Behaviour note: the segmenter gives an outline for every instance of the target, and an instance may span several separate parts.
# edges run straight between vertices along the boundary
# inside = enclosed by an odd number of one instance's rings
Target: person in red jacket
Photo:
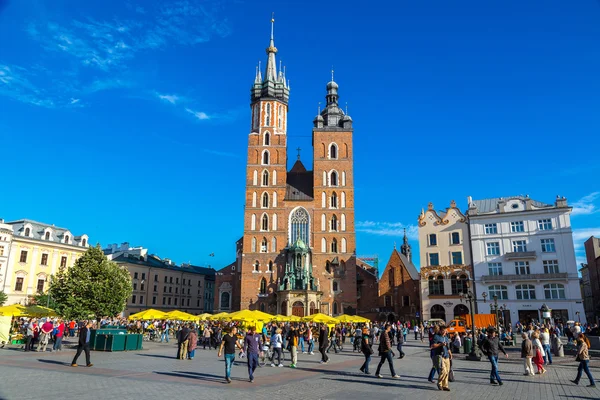
[[[65,325],[64,320],[60,319],[57,324],[55,328],[55,336],[53,348],[53,351],[62,351],[62,340],[64,335],[65,329]]]

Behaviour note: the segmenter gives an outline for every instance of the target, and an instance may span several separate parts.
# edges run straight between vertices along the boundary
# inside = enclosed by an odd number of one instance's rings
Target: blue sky
[[[4,195],[0,204],[0,216],[8,220],[29,218],[67,227],[75,234],[88,233],[93,243],[131,242],[161,256],[219,268],[234,259],[234,241],[242,235],[246,148],[249,125],[249,91],[258,61],[265,62],[271,12],[275,11],[275,41],[290,81],[289,148],[303,147],[303,161],[310,166],[311,123],[323,98],[333,64],[341,98],[354,120],[355,183],[358,254],[379,254],[382,267],[407,227],[418,265],[415,219],[430,200],[441,210],[454,198],[464,210],[467,195],[479,198],[526,194],[539,201],[552,202],[557,194],[566,196],[575,209],[572,220],[579,261],[583,256],[580,244],[592,234],[600,235],[600,165],[597,154],[600,125],[600,3],[596,1],[396,1],[367,5],[361,1],[105,1],[101,2],[0,0],[0,142],[2,146]]]

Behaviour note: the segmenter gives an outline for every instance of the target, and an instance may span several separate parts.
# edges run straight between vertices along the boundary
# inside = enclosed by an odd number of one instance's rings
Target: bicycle
[[[267,361],[272,364],[275,353],[271,348],[269,345],[264,345],[261,354],[259,355],[258,364],[260,367],[264,367],[267,363]],[[284,352],[282,350],[281,357],[282,364],[285,358]]]

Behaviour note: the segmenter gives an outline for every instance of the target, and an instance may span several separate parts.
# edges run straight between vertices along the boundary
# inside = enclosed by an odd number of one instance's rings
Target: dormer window
[[[82,241],[82,246],[85,247],[87,243],[87,240],[84,238]]]
[[[50,240],[50,232],[46,231],[45,234],[45,240]]]
[[[30,235],[30,228],[26,228],[24,234],[24,236],[29,237]]]
[[[69,242],[69,235],[65,235],[65,237],[64,242],[68,244]]]

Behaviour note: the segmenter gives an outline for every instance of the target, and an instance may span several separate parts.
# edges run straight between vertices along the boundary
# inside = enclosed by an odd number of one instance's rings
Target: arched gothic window
[[[256,239],[257,238],[253,237],[251,243],[251,252],[256,252]]]
[[[332,171],[330,175],[330,186],[338,186],[338,175],[336,171]]]
[[[263,238],[261,244],[261,251],[262,253],[266,253],[268,250],[268,243],[266,238]]]
[[[388,273],[389,286],[392,287],[396,286],[395,285],[394,274],[393,268],[390,268],[390,269]]]
[[[262,278],[260,284],[260,294],[266,294],[267,292],[267,282],[265,278]]]
[[[266,146],[269,146],[270,144],[270,135],[268,131],[264,134],[264,140],[263,144]]]
[[[338,314],[338,304],[339,303],[335,302],[333,304],[333,314],[336,315]]]
[[[267,150],[266,149],[263,153],[263,165],[269,165],[269,151]]]
[[[282,105],[279,105],[278,108],[278,128],[281,129],[282,127],[283,113],[283,109]]]
[[[266,169],[264,172],[263,170],[262,182],[262,186],[269,186],[269,173]]]
[[[295,243],[299,238],[309,247],[309,222],[310,220],[309,215],[306,209],[302,207],[298,207],[291,213],[290,218],[289,228],[290,230],[289,235],[290,239],[290,243]]]
[[[265,113],[265,124],[266,126],[270,126],[271,124],[271,104],[269,103],[266,104]]]
[[[261,230],[264,231],[268,231],[269,229],[269,219],[267,215],[265,213],[262,217],[261,222]]]
[[[254,264],[254,271],[257,271],[258,273],[259,269],[260,264],[258,260],[256,260]]]
[[[331,223],[331,228],[330,226],[331,231],[337,231],[338,229],[338,223],[337,216],[335,214],[332,216]]]
[[[269,197],[267,192],[263,193],[262,198],[261,206],[264,208],[268,208],[269,206]]]
[[[253,111],[253,127],[254,129],[258,128],[259,122],[259,116],[260,112],[259,105],[257,102],[254,106]]]
[[[332,253],[336,253],[338,252],[337,239],[334,238],[331,243],[331,251]]]
[[[329,149],[329,158],[332,159],[337,159],[337,155],[338,151],[337,146],[335,143],[331,143]]]
[[[336,193],[337,192],[333,192],[331,196],[331,208],[337,208],[338,206],[338,197]]]

